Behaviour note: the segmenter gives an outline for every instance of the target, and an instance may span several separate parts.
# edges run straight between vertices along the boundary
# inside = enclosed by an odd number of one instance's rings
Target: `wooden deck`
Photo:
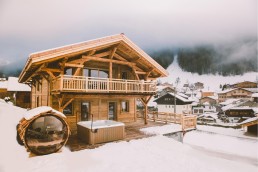
[[[147,125],[145,125],[143,120],[142,119],[138,119],[136,122],[130,123],[125,123],[125,138],[122,140],[119,141],[129,141],[131,140],[144,138],[149,137],[154,135],[147,135],[144,133],[140,131],[140,129],[148,127],[159,126],[166,125],[165,123],[161,123],[149,121]],[[73,135],[72,137],[71,135],[66,145],[71,151],[77,151],[85,149],[93,149],[103,145],[107,143],[105,143],[90,145],[85,143],[78,138],[77,135]],[[117,142],[119,142],[118,140]]]

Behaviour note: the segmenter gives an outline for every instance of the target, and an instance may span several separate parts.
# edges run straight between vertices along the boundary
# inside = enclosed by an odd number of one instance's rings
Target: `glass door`
[[[81,121],[88,121],[90,118],[90,102],[82,102],[81,105]]]
[[[116,120],[117,119],[116,114],[116,102],[109,102],[108,117],[109,120]]]

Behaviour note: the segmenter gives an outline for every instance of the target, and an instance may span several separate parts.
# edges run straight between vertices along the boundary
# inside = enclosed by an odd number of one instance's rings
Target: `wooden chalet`
[[[222,102],[228,99],[238,99],[236,98],[247,99],[247,100],[251,99],[251,94],[252,96],[253,92],[248,90],[249,89],[240,88],[237,88],[233,89],[229,89],[222,91],[218,93],[218,102]]]
[[[70,45],[34,53],[30,55],[19,77],[19,82],[25,83],[31,86],[32,99],[31,108],[42,106],[49,106],[64,113],[67,117],[68,123],[74,134],[77,130],[76,124],[81,121],[85,121],[89,120],[93,117],[94,120],[105,120],[109,119],[124,122],[131,122],[136,120],[136,99],[141,100],[145,107],[145,123],[147,123],[147,103],[156,92],[156,79],[160,77],[164,77],[168,75],[167,71],[123,34],[110,36]]]
[[[232,88],[257,88],[258,86],[256,82],[246,81],[242,82],[240,82],[232,85]]]

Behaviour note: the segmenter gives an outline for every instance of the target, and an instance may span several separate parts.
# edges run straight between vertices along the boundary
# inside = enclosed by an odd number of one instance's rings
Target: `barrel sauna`
[[[52,153],[56,152],[62,148],[66,143],[70,134],[70,130],[68,125],[63,114],[49,107],[40,107],[32,110],[23,118],[20,121],[17,127],[17,139],[24,144],[27,149],[31,152],[38,155],[43,155]]]

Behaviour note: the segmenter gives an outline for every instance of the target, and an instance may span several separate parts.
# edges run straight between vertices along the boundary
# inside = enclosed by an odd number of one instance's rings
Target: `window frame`
[[[130,112],[129,101],[127,100],[122,100],[121,103],[121,112]],[[123,110],[123,103],[125,103],[125,110]]]

